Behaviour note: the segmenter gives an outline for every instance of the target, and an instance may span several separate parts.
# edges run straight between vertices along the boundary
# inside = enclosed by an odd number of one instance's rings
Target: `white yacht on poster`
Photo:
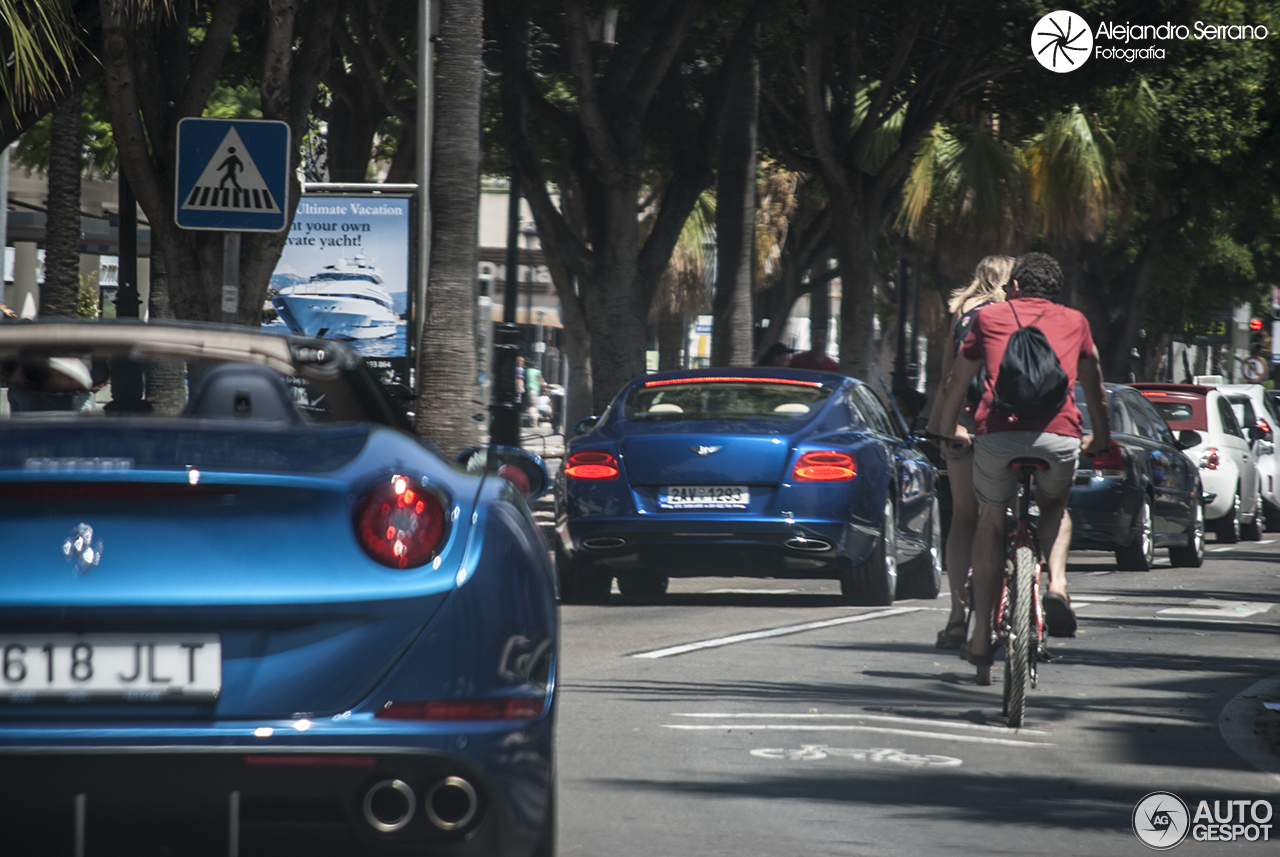
[[[343,340],[379,339],[392,336],[397,332],[398,318],[391,295],[385,286],[382,272],[361,253],[350,259],[341,257],[312,275],[308,282],[281,286],[272,299],[276,311],[291,331],[304,335]]]

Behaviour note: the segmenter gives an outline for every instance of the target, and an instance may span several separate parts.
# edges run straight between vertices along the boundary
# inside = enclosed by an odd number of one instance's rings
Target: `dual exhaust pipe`
[[[450,832],[462,829],[474,819],[478,809],[478,797],[475,789],[465,778],[449,776],[438,781],[430,788],[422,801],[423,809],[429,821],[441,831]],[[399,779],[388,779],[375,784],[366,792],[362,807],[365,820],[375,830],[382,833],[393,833],[405,828],[415,816],[418,804],[417,796],[411,786]]]

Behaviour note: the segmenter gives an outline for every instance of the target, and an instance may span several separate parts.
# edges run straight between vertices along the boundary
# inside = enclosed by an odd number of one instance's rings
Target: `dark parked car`
[[[624,596],[659,597],[672,576],[741,576],[839,579],[845,597],[857,603],[888,604],[896,597],[937,597],[941,579],[941,533],[936,491],[936,470],[904,434],[867,384],[832,372],[754,368],[654,374],[628,384],[586,433],[571,441],[558,490],[562,520],[559,556],[561,591],[564,601],[606,601],[615,576]]]
[[[1072,548],[1114,550],[1119,569],[1145,571],[1152,567],[1156,549],[1167,546],[1172,566],[1199,567],[1204,556],[1204,516],[1198,467],[1181,451],[1199,441],[1199,437],[1176,438],[1154,407],[1135,389],[1118,384],[1107,389],[1111,415],[1112,449],[1093,455],[1080,457],[1068,505],[1073,519]],[[1092,431],[1081,388],[1075,390],[1087,431]]]

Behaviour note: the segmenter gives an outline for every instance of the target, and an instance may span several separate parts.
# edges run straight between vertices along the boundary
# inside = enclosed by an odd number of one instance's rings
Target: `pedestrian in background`
[[[825,326],[811,328],[810,338],[811,342],[811,350],[793,355],[788,365],[792,368],[810,369],[834,372],[840,370],[837,362],[826,355],[826,347],[829,340]]]
[[[939,450],[946,463],[951,499],[952,513],[946,548],[946,569],[951,596],[950,615],[946,627],[937,634],[936,646],[940,649],[959,649],[966,637],[964,589],[971,563],[971,553],[977,523],[978,507],[973,488],[972,445],[943,440]],[[949,300],[951,347],[943,350],[941,376],[945,381],[950,375],[955,359],[977,315],[985,306],[1005,300],[1004,288],[1015,260],[1010,256],[992,255],[979,261],[970,284],[953,290]],[[970,436],[975,432],[974,410],[981,397],[980,388],[976,396],[970,391],[958,422]],[[942,397],[935,395],[929,422],[931,431],[937,431]]]
[[[764,353],[757,362],[756,366],[763,367],[786,368],[794,350],[780,342],[774,342]]]

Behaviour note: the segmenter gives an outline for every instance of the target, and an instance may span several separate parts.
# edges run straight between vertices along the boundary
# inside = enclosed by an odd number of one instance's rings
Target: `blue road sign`
[[[200,230],[276,232],[285,228],[291,132],[287,123],[280,121],[185,118],[178,123],[177,147],[175,221],[180,228]]]

